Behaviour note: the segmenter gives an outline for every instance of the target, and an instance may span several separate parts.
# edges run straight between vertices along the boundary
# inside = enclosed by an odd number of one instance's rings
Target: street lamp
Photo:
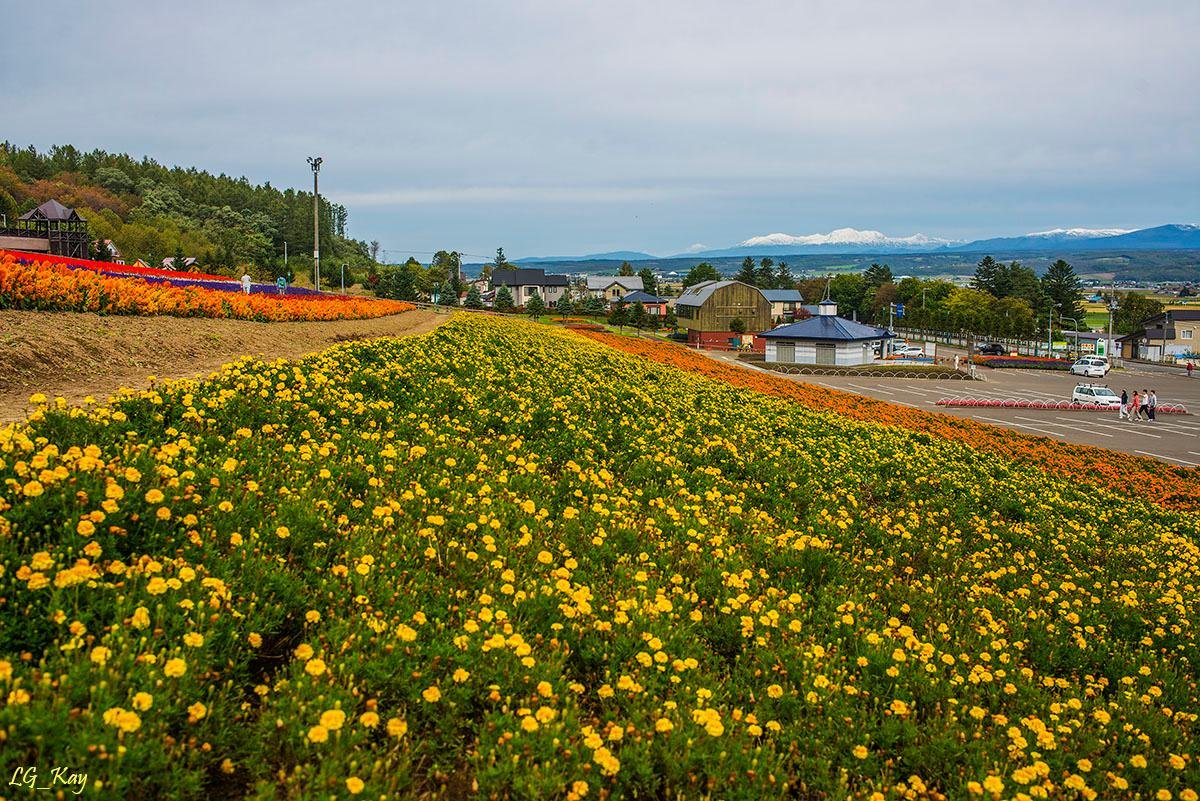
[[[341,266],[341,294],[345,295],[345,270],[347,265],[344,262]]]
[[[1074,324],[1075,342],[1075,351],[1077,355],[1079,352],[1079,324],[1078,320],[1072,317],[1064,316],[1060,312],[1060,323],[1065,320],[1069,320]]]
[[[1109,321],[1108,341],[1106,348],[1106,354],[1109,364],[1110,368],[1113,363],[1112,351],[1113,347],[1113,327],[1115,314],[1119,307],[1115,292],[1108,302],[1107,307],[1110,314]]]
[[[314,178],[314,197],[313,201],[314,213],[314,282],[316,290],[320,292],[320,279],[319,230],[319,203],[318,174],[323,159],[319,157],[308,157],[307,160],[312,170]]]

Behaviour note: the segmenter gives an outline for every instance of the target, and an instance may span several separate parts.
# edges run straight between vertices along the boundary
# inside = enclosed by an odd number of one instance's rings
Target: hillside
[[[288,243],[290,271],[305,281],[312,270],[313,202],[312,192],[276,188],[269,183],[254,186],[247,179],[209,173],[203,169],[165,166],[151,159],[96,150],[85,153],[67,144],[43,153],[6,142],[0,145],[0,211],[12,218],[52,198],[78,210],[89,222],[89,231],[96,240],[110,239],[129,263],[140,258],[154,266],[177,253],[198,259],[197,270],[229,274],[246,265],[257,266],[263,277],[272,280],[282,266],[284,243]],[[348,210],[321,197],[321,240],[323,256],[364,272],[370,261],[367,244],[347,237]]]
[[[457,319],[424,337],[348,343],[296,363],[237,362],[206,383],[167,384],[99,410],[38,412],[28,426],[0,432],[0,485],[4,493],[0,614],[24,624],[0,628],[0,679],[9,695],[0,710],[0,750],[9,764],[70,764],[114,798],[367,798],[837,798],[1196,798],[1199,519],[1152,503],[1128,474],[1119,492],[960,441],[824,411],[628,355],[570,333],[512,320]],[[1178,472],[1178,485],[1195,495],[1195,473]]]

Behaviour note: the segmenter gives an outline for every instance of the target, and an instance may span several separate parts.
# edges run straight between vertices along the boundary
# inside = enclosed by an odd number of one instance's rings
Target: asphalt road
[[[1107,412],[956,407],[937,406],[939,398],[1025,399],[1069,402],[1075,384],[1085,381],[1106,384],[1115,392],[1154,389],[1161,403],[1183,404],[1189,411],[1200,410],[1200,369],[1189,379],[1183,369],[1146,365],[1133,365],[1111,371],[1105,379],[1085,379],[1062,372],[1018,369],[978,369],[982,381],[876,378],[861,376],[786,376],[793,380],[846,391],[928,411],[969,418],[1026,433],[1156,458],[1170,463],[1191,467],[1200,466],[1200,418],[1193,414],[1160,414],[1156,422],[1130,422],[1119,420],[1117,411]],[[939,356],[953,355],[953,351],[939,349]]]

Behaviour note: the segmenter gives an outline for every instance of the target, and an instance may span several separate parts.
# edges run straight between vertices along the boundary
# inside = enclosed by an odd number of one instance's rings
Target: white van
[[[1109,363],[1104,357],[1094,356],[1082,356],[1070,368],[1070,374],[1094,377],[1104,377],[1110,369]]]

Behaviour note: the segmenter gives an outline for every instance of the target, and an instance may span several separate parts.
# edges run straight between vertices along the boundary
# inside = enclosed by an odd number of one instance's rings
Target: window
[[[694,315],[693,314],[694,307],[680,304],[676,306],[676,317],[682,319],[692,319]]]
[[[1193,329],[1181,329],[1180,334],[1181,339],[1189,340],[1193,338]]]

